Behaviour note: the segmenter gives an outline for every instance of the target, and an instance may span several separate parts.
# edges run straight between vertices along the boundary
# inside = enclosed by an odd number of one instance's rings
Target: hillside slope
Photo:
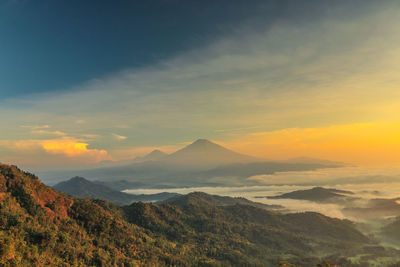
[[[166,204],[160,205],[144,203],[134,203],[129,206],[120,207],[105,201],[73,198],[44,185],[33,175],[22,171],[14,166],[0,165],[0,266],[275,266],[283,259],[305,266],[313,266],[326,257],[346,263],[345,257],[362,253],[371,242],[368,238],[355,229],[351,222],[327,217],[316,213],[282,214],[247,205],[239,204],[228,205],[226,201],[209,201],[216,198],[203,193],[194,193],[175,199],[179,205]]]
[[[172,263],[183,264],[182,260],[190,258],[190,253],[182,253],[171,243],[159,237],[156,239],[152,237],[142,228],[125,221],[122,213],[118,207],[103,201],[81,200],[70,197],[42,184],[35,176],[20,170],[14,166],[0,165],[0,266],[134,266],[144,264],[155,264],[159,266],[168,266]]]

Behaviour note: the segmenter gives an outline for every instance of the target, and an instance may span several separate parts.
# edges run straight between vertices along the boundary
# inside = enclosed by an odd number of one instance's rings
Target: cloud
[[[32,130],[47,129],[51,127],[48,125],[22,125],[19,127],[24,128],[28,128]]]
[[[367,187],[371,184],[382,183],[392,184],[394,182],[400,182],[398,178],[400,174],[400,168],[369,167],[344,167],[342,168],[328,168],[311,171],[298,171],[278,172],[274,174],[265,174],[252,176],[247,178],[250,181],[255,181],[261,184],[276,185],[276,184],[287,185],[291,185],[295,184],[302,185],[335,185],[340,184],[340,187],[350,184],[359,186],[359,190],[362,186]]]
[[[124,136],[113,133],[112,136],[116,139],[120,141],[126,140],[127,138],[128,137]]]
[[[79,136],[85,137],[87,139],[95,139],[101,137],[99,135],[95,134],[82,134]]]
[[[61,131],[55,130],[56,131],[40,130],[32,130],[31,132],[32,134],[45,135],[51,135],[62,136],[66,136],[66,133],[65,133]]]
[[[90,156],[95,162],[99,161],[104,160],[109,156],[106,150],[90,149],[88,148],[89,144],[76,140],[69,138],[64,139],[48,140],[40,141],[39,143],[44,150],[49,153],[54,154],[61,154],[66,155],[69,157],[74,157],[84,155]]]
[[[55,130],[47,130],[51,128],[51,126],[47,125],[22,125],[21,128],[28,128],[32,134],[41,135],[51,135],[62,136],[66,136],[67,134],[61,131]]]
[[[106,150],[102,149],[89,148],[89,144],[80,140],[69,137],[60,137],[62,138],[41,140],[34,139],[13,141],[5,140],[0,140],[0,153],[7,155],[2,157],[2,162],[11,163],[21,165],[21,167],[34,168],[46,166],[55,169],[71,164],[82,167],[105,160],[112,160],[112,158]]]

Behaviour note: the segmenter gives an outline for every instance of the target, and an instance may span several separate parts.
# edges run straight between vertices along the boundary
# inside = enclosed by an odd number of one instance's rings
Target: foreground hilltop
[[[231,205],[226,200],[220,201],[204,193],[193,193],[174,200],[174,204],[161,204],[134,203],[128,206],[120,207],[105,201],[73,198],[44,185],[33,175],[22,171],[14,166],[0,165],[0,266],[7,266],[186,266],[275,266],[283,259],[305,266],[313,266],[327,257],[335,261],[348,262],[346,257],[359,253],[374,246],[370,239],[355,229],[351,222],[327,217],[317,213],[282,214],[257,207],[238,203]],[[381,248],[379,253],[386,253],[386,249]]]
[[[44,185],[33,175],[23,172],[14,166],[0,165],[0,195],[1,199],[0,212],[0,266],[7,266],[134,266],[145,262],[164,263],[173,262],[178,252],[169,242],[161,238],[157,240],[147,234],[142,228],[124,221],[122,213],[107,202],[99,201],[75,199]]]

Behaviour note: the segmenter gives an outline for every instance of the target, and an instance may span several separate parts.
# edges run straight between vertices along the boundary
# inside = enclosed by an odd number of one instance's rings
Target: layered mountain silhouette
[[[367,252],[369,256],[389,257],[395,251],[379,247],[365,235],[358,231],[350,221],[330,218],[320,214],[311,212],[291,214],[283,214],[225,198],[222,199],[202,193],[194,193],[175,198],[174,202],[160,205],[138,202],[121,208],[106,201],[74,198],[42,184],[36,176],[22,171],[16,166],[0,165],[0,266],[274,266],[282,260],[298,265],[307,266],[315,266],[325,259],[355,265],[346,259]]]
[[[266,174],[272,174],[276,172],[293,171],[308,171],[320,168],[329,168],[338,167],[341,165],[316,163],[297,163],[277,161],[267,161],[250,156],[241,154],[205,139],[200,139],[169,155],[156,150],[138,160],[122,166],[107,167],[85,170],[65,172],[60,174],[54,173],[51,175],[59,177],[66,176],[65,179],[73,176],[81,176],[92,180],[97,179],[103,182],[111,188],[113,183],[119,183],[118,181],[124,180],[130,183],[141,183],[143,187],[154,187],[158,188],[169,187],[194,186],[222,186],[227,184],[232,185],[257,184],[257,181],[245,179],[251,176]],[[132,189],[128,187],[123,188],[119,187],[119,189]]]
[[[135,158],[134,162],[148,162],[155,161],[162,162],[179,167],[195,167],[210,168],[216,166],[241,162],[250,162],[259,161],[257,158],[235,152],[206,139],[198,139],[192,143],[173,153],[169,154],[157,149],[144,156]]]
[[[165,192],[156,194],[144,195],[135,195],[122,192],[113,189],[103,184],[99,184],[88,180],[82,177],[74,177],[66,181],[61,182],[53,186],[53,188],[73,196],[80,198],[87,198],[100,199],[109,201],[118,205],[127,205],[137,201],[151,202],[162,201],[174,196],[176,196],[179,194]]]

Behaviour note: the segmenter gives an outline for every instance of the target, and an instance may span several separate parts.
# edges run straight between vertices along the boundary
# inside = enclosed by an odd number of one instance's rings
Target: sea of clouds
[[[358,221],[357,218],[347,216],[342,213],[343,206],[336,204],[332,204],[318,203],[304,200],[282,199],[269,199],[264,197],[277,195],[298,190],[310,189],[316,186],[322,186],[326,188],[332,188],[350,191],[354,193],[353,197],[360,198],[360,204],[370,199],[381,198],[387,199],[400,197],[400,168],[373,168],[351,167],[346,167],[342,168],[323,169],[312,171],[281,172],[276,174],[260,175],[250,177],[246,180],[253,181],[257,181],[260,185],[248,186],[195,187],[173,188],[147,189],[135,189],[125,190],[125,192],[133,194],[153,194],[163,192],[174,192],[182,194],[186,194],[192,192],[203,192],[217,195],[235,197],[243,197],[253,201],[269,204],[275,204],[284,206],[285,210],[292,212],[302,212],[309,211],[318,212],[329,216],[343,219],[345,218]]]

